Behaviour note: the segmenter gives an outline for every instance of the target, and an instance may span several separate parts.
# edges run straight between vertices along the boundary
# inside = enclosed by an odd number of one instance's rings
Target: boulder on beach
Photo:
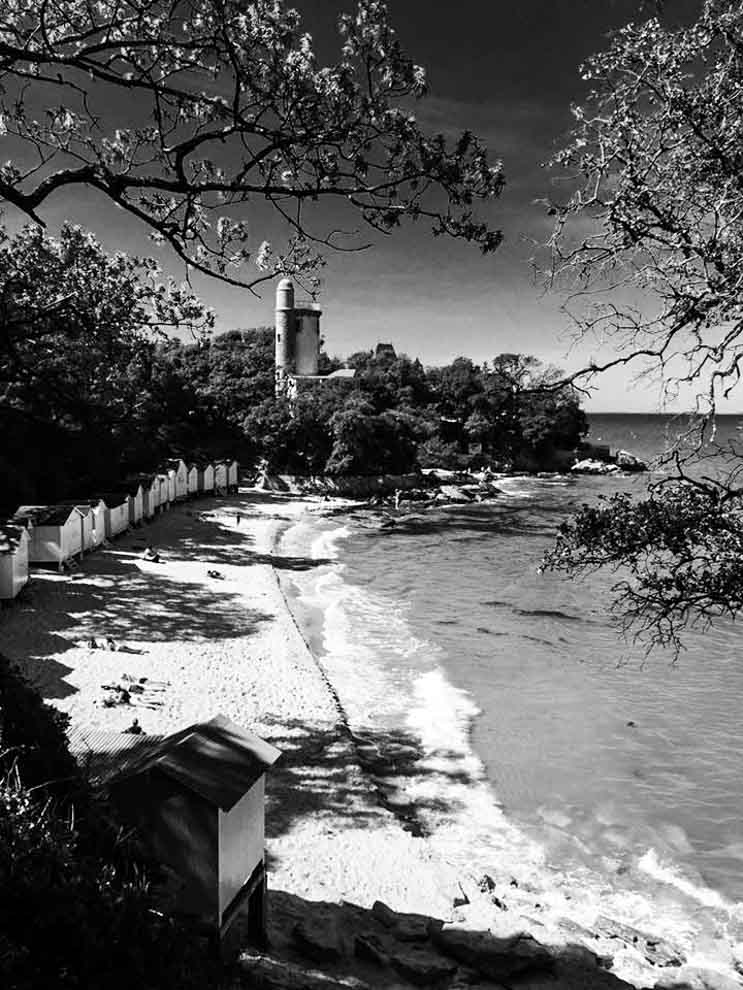
[[[572,473],[578,474],[597,475],[609,475],[617,472],[621,469],[617,464],[607,463],[603,461],[588,458],[577,462],[570,469]]]
[[[643,472],[648,470],[647,464],[635,455],[625,450],[619,450],[616,454],[615,461],[617,465],[621,470],[629,472]]]

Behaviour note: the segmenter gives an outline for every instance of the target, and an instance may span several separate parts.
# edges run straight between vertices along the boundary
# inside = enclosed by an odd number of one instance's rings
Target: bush
[[[123,988],[204,988],[217,982],[197,944],[181,928],[157,912],[146,868],[137,856],[132,839],[123,833],[105,802],[95,795],[69,752],[65,735],[67,717],[47,705],[5,658],[0,655],[0,986],[22,990],[45,987],[119,990]]]

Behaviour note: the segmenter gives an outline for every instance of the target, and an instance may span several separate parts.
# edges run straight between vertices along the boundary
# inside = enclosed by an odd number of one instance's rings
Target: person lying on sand
[[[135,718],[130,726],[122,731],[126,734],[142,734],[144,730],[142,728],[137,718]]]
[[[214,579],[218,579],[223,580],[224,576],[220,572],[216,570],[208,570],[207,573],[208,576]]]
[[[155,563],[160,563],[161,558],[158,552],[152,548],[152,546],[148,545],[141,555],[142,559],[150,560]]]

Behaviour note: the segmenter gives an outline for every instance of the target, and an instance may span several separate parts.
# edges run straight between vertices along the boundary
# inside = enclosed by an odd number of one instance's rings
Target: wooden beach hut
[[[161,512],[165,511],[170,509],[171,500],[170,495],[170,487],[167,473],[159,472],[157,476],[159,487],[159,508]]]
[[[167,462],[168,471],[174,471],[174,499],[177,501],[182,501],[186,499],[188,494],[188,470],[185,462],[181,459],[173,459]]]
[[[239,465],[237,460],[227,461],[227,478],[228,490],[231,492],[237,493],[238,489],[238,483]]]
[[[73,505],[56,505],[43,506],[20,506],[10,521],[25,526],[29,534],[30,540],[28,551],[29,564],[55,565],[61,570],[66,562],[83,553],[83,514]]]
[[[187,467],[187,491],[189,499],[197,496],[199,491],[198,482],[199,470],[197,464],[191,462]]]
[[[201,495],[213,494],[214,490],[214,466],[210,463],[206,463],[198,466],[198,490]]]
[[[0,601],[9,601],[14,599],[29,580],[29,547],[30,539],[28,531],[24,526],[2,522],[0,526]]]
[[[93,532],[94,526],[94,520],[92,507],[87,500],[66,500],[60,504],[76,508],[80,513],[82,517],[81,524],[81,552],[85,553],[95,548]]]
[[[248,934],[262,940],[265,931],[264,790],[265,773],[280,756],[278,749],[221,715],[203,723],[195,724],[163,739],[130,760],[109,781],[109,793],[125,821],[135,825],[154,858],[169,867],[171,901],[177,912],[197,919],[216,936],[223,937],[238,914],[248,912]]]
[[[101,493],[100,498],[105,504],[106,509],[105,516],[105,533],[108,540],[115,538],[129,527],[129,497],[126,492],[114,492]]]
[[[214,486],[215,494],[226,494],[228,487],[228,482],[227,465],[225,461],[220,461],[214,463]]]
[[[159,504],[160,484],[156,474],[150,474],[143,473],[130,476],[127,480],[128,482],[137,483],[141,486],[142,494],[142,518],[147,519],[151,519],[156,514]]]
[[[99,498],[91,498],[76,502],[77,505],[86,504],[90,507],[90,512],[92,523],[91,544],[91,548],[94,549],[102,544],[106,537],[106,512],[107,510],[105,502]]]
[[[142,486],[140,480],[129,479],[115,485],[113,490],[128,497],[128,504],[129,526],[135,526],[141,523],[143,515],[143,507],[144,495]]]

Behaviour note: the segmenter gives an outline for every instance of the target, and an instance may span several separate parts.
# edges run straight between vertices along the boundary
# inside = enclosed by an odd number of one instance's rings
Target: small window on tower
[[[281,341],[281,333],[277,334],[277,341]]]

